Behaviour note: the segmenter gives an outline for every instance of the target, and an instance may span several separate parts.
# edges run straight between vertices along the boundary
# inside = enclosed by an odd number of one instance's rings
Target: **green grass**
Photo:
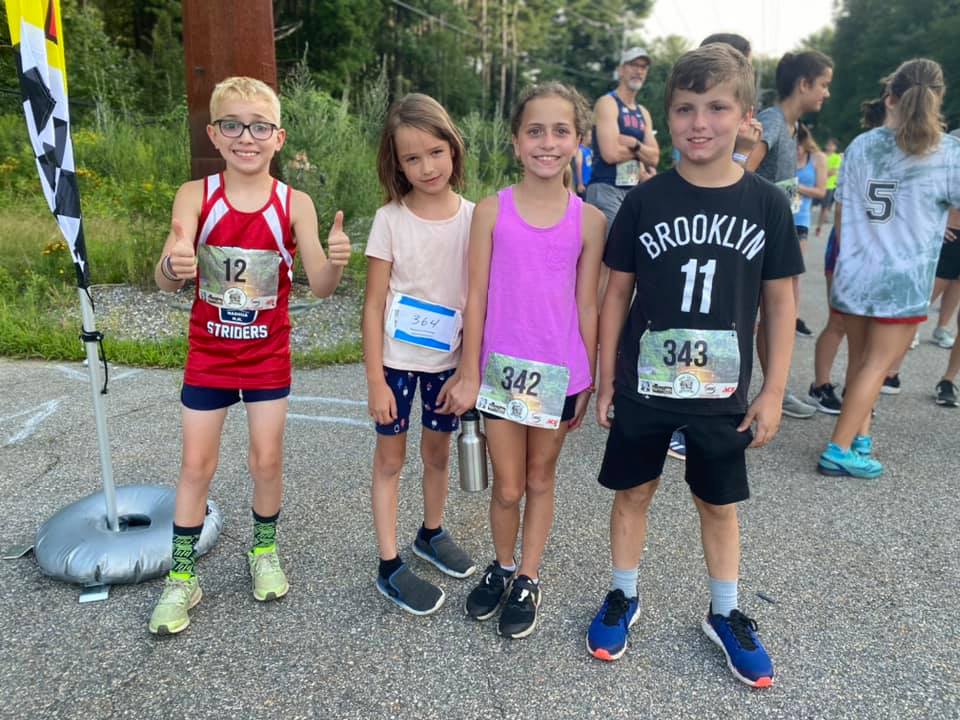
[[[315,348],[305,352],[294,352],[291,359],[295,368],[308,369],[328,365],[337,364],[356,363],[362,361],[362,346],[360,341],[340,343],[332,348]]]

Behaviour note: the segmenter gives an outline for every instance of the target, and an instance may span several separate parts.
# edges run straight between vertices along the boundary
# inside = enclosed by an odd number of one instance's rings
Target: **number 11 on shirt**
[[[685,278],[681,308],[681,312],[691,312],[693,297],[698,272],[704,276],[699,307],[699,314],[709,314],[711,306],[712,287],[717,263],[716,259],[709,260],[703,266],[698,268],[698,260],[692,258],[680,268]]]

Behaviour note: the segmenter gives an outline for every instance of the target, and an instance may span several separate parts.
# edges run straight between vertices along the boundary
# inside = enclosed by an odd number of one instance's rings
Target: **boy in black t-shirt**
[[[804,270],[787,197],[770,182],[745,171],[731,159],[739,128],[749,122],[754,95],[753,72],[745,57],[727,45],[713,44],[687,53],[675,64],[667,87],[666,104],[671,136],[683,159],[678,168],[657,176],[629,192],[612,227],[604,258],[612,273],[600,316],[600,369],[597,408],[598,422],[611,429],[598,481],[616,492],[611,515],[612,586],[587,634],[588,649],[597,658],[613,661],[625,652],[629,627],[638,617],[637,574],[646,531],[646,515],[661,474],[671,433],[682,428],[687,438],[686,478],[700,517],[704,552],[710,580],[711,605],[703,624],[704,632],[723,649],[733,675],[747,684],[763,688],[772,684],[773,665],[756,634],[756,623],[737,609],[739,534],[735,503],[749,498],[744,450],[766,444],[777,432],[794,339],[795,311],[791,279]],[[749,406],[747,400],[753,353],[753,329],[761,295],[768,311],[765,322],[771,350],[763,388]]]

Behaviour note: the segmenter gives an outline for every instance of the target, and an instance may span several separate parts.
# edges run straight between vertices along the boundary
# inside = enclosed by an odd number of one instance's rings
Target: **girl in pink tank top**
[[[511,124],[514,151],[524,169],[522,181],[477,204],[471,228],[468,296],[465,314],[461,366],[440,394],[441,412],[462,413],[475,406],[488,418],[485,427],[494,473],[490,513],[495,557],[466,601],[466,613],[478,620],[490,619],[503,604],[497,631],[505,637],[522,638],[535,629],[541,596],[539,568],[553,518],[556,463],[567,432],[580,426],[591,394],[597,343],[597,289],[606,219],[598,209],[582,203],[566,186],[565,175],[589,121],[589,109],[578,92],[556,82],[528,89],[514,111]],[[522,549],[518,568],[514,553],[520,525],[520,500],[525,496]]]

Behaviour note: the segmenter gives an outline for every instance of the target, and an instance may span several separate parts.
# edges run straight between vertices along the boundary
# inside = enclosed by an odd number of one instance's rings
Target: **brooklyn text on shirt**
[[[652,259],[679,247],[684,247],[690,244],[699,245],[716,245],[742,253],[748,260],[752,260],[765,246],[765,231],[757,224],[735,216],[715,214],[711,216],[704,214],[697,214],[690,218],[683,216],[676,217],[672,223],[661,222],[654,225],[653,232],[645,232],[639,235],[638,239]]]

